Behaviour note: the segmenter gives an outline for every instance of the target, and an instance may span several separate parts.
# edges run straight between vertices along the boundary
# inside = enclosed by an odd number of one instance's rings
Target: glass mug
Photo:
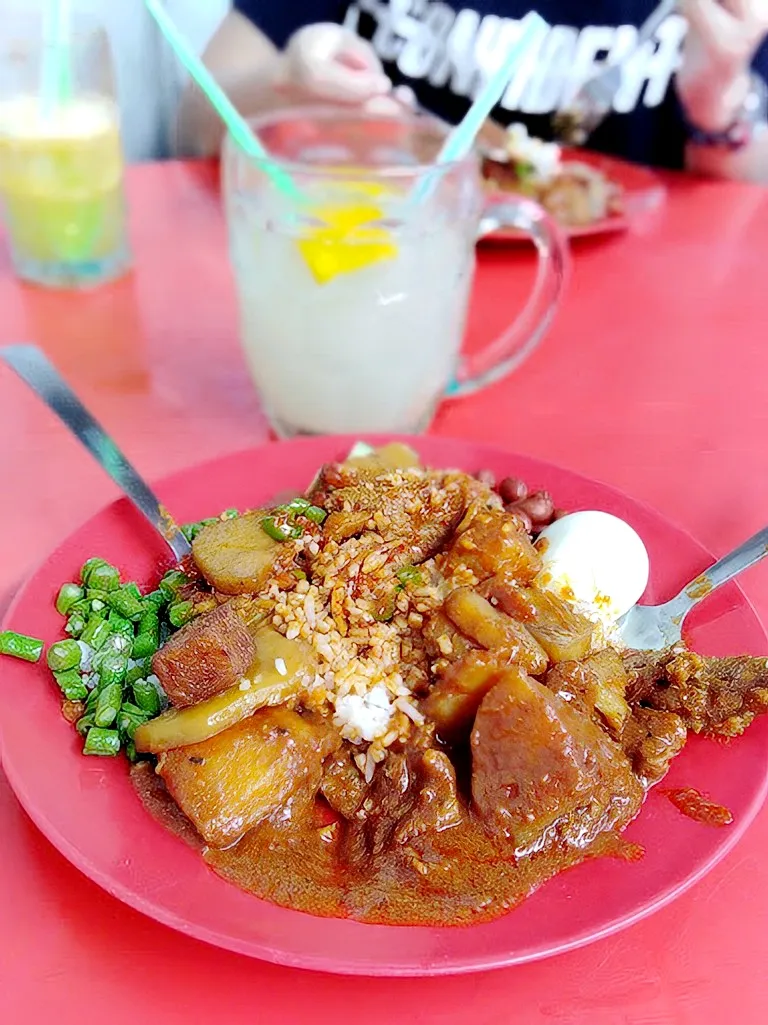
[[[59,61],[47,38],[47,20],[39,15],[11,10],[3,15],[0,45],[0,203],[14,267],[20,277],[37,284],[65,288],[89,287],[117,278],[131,267],[125,224],[124,166],[110,50],[105,32],[88,17],[75,16],[66,53]]]
[[[469,395],[510,372],[535,348],[552,319],[564,288],[568,250],[557,227],[538,205],[517,196],[489,203],[483,189],[476,156],[441,166],[434,162],[445,134],[438,122],[418,114],[389,118],[322,108],[280,112],[250,122],[270,157],[269,162],[248,157],[230,137],[225,141],[222,174],[230,253],[235,277],[245,354],[269,421],[278,435],[421,431],[428,425],[441,398]],[[534,286],[523,312],[501,336],[476,354],[460,357],[473,275],[477,238],[503,226],[530,234],[540,256]],[[283,187],[286,174],[294,187]]]

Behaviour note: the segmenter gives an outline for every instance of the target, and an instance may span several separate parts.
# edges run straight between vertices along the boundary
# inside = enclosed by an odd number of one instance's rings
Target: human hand
[[[283,67],[278,86],[281,91],[290,95],[294,101],[303,102],[319,101],[351,105],[381,105],[383,99],[395,104],[389,97],[393,85],[384,72],[381,62],[370,44],[342,26],[324,23],[306,26],[296,32],[288,41],[283,56]]]
[[[680,12],[686,17],[689,27],[684,46],[682,64],[677,75],[678,93],[692,120],[703,127],[717,129],[726,127],[746,95],[749,87],[749,68],[755,53],[768,33],[768,0],[680,0]]]

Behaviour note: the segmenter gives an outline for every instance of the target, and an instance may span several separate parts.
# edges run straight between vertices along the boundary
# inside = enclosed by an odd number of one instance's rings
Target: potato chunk
[[[614,649],[603,649],[580,661],[565,661],[553,667],[547,675],[546,684],[553,691],[568,700],[575,698],[589,714],[595,714],[609,729],[614,736],[619,736],[631,711],[625,697],[628,679],[621,657]]]
[[[261,522],[266,514],[262,511],[254,511],[239,517],[218,521],[203,528],[192,544],[194,560],[205,579],[220,593],[232,595],[257,592],[263,587],[278,562],[292,553],[291,546],[270,537],[262,528]]]
[[[527,629],[541,645],[553,662],[581,659],[588,654],[592,645],[593,623],[577,612],[567,600],[549,591],[520,586],[506,573],[496,575],[486,586],[488,595],[497,600],[500,606],[507,614],[525,625]]]
[[[261,708],[275,706],[298,696],[313,682],[317,667],[317,659],[311,646],[300,639],[289,640],[270,627],[263,627],[254,633],[257,654],[240,681],[223,692],[197,704],[183,708],[172,708],[137,728],[133,739],[138,751],[157,753],[201,742],[222,732]]]
[[[249,629],[229,602],[198,617],[173,635],[153,657],[152,667],[173,705],[183,707],[205,700],[229,688],[239,680],[251,664],[255,654],[255,644]]]
[[[458,743],[469,735],[477,710],[484,696],[496,681],[502,668],[495,653],[473,650],[454,663],[450,664],[419,707],[427,719],[434,722],[437,733],[441,740],[451,744]]]
[[[298,803],[306,806],[313,800],[321,779],[322,759],[338,745],[338,737],[326,727],[314,724],[290,709],[264,709],[206,741],[160,754],[157,769],[171,795],[210,846],[218,848],[230,846],[261,821],[285,809],[292,798],[294,812]]]
[[[517,662],[534,675],[542,674],[550,664],[545,651],[523,625],[513,620],[472,589],[466,587],[455,590],[449,594],[444,603],[444,610],[447,615],[463,633],[486,649],[504,651],[508,656],[508,660]]]

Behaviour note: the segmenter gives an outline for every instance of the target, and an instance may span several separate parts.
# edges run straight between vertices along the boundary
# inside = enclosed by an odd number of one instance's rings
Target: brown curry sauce
[[[459,825],[415,839],[404,849],[391,844],[383,853],[354,866],[343,863],[339,851],[346,826],[321,798],[316,801],[315,816],[302,816],[302,821],[263,822],[232,847],[222,851],[206,847],[147,761],[132,767],[132,781],[147,811],[159,822],[202,853],[207,864],[222,877],[246,891],[277,904],[323,917],[352,918],[364,922],[395,925],[460,925],[492,920],[519,904],[539,886],[563,870],[593,857],[618,857],[631,862],[643,856],[643,849],[615,833],[605,833],[587,848],[557,846],[515,859],[507,845],[503,853],[467,810]]]

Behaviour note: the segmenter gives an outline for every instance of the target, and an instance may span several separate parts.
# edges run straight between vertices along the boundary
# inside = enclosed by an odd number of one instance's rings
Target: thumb
[[[370,43],[349,30],[343,28],[338,38],[335,59],[340,63],[352,70],[383,73],[383,66],[378,56]]]

